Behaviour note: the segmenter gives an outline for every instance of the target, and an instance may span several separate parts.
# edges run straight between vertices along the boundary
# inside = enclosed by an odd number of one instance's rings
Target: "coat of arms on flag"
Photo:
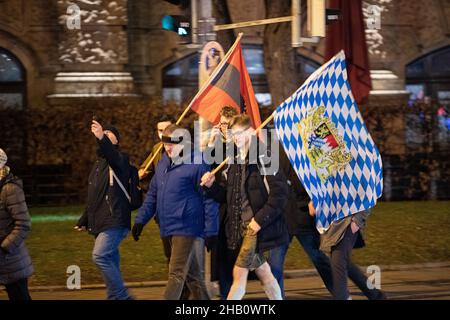
[[[331,120],[325,116],[325,106],[313,108],[310,114],[299,123],[296,124],[298,130],[302,139],[302,141],[311,164],[315,169],[322,182],[324,182],[333,175],[336,170],[342,170],[351,161],[351,154],[347,151],[342,139],[339,135],[335,126]]]
[[[343,50],[308,78],[302,86],[275,110],[274,119],[278,136],[298,176],[313,202],[316,212],[316,226],[319,232],[324,233],[333,222],[373,207],[381,196],[383,183],[381,157],[365,125],[351,92],[346,70],[345,55]]]

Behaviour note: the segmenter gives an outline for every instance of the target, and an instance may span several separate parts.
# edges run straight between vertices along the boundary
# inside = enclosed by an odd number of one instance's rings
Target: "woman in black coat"
[[[6,156],[0,148],[0,284],[5,286],[10,300],[31,300],[28,289],[28,279],[34,271],[31,260],[24,242],[31,229],[31,222],[22,187],[22,181],[13,175],[8,167],[4,165]]]

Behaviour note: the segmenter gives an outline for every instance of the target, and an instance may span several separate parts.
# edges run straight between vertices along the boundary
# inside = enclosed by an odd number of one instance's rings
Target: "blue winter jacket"
[[[209,166],[205,164],[187,164],[171,165],[171,160],[165,153],[157,166],[155,174],[151,180],[149,190],[136,218],[134,223],[140,223],[145,225],[156,214],[159,222],[161,237],[177,235],[182,236],[207,237],[217,235],[219,222],[218,213],[218,204],[210,198],[206,197],[206,193],[200,185],[201,177],[209,170]]]

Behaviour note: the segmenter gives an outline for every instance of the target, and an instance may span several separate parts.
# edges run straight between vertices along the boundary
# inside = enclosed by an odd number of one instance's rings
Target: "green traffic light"
[[[167,15],[162,18],[162,28],[166,30],[175,31],[173,32],[178,32],[178,28],[175,26],[175,22],[176,22],[173,16]]]

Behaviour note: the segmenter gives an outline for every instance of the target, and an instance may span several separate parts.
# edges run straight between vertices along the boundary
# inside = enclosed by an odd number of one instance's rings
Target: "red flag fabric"
[[[225,57],[226,61],[218,66],[219,70],[214,71],[211,77],[206,84],[194,98],[191,104],[191,109],[212,123],[217,124],[220,119],[220,111],[225,106],[232,106],[240,113],[247,113],[251,120],[253,128],[257,128],[261,123],[259,108],[244,60],[239,38],[230,50]]]
[[[365,24],[363,16],[361,0],[330,0],[328,8],[341,9],[342,19],[327,26],[326,39],[326,51],[325,60],[328,61],[341,50],[345,51],[348,75],[351,88],[355,101],[359,104],[365,102],[372,88],[371,82],[370,71],[365,32]]]

